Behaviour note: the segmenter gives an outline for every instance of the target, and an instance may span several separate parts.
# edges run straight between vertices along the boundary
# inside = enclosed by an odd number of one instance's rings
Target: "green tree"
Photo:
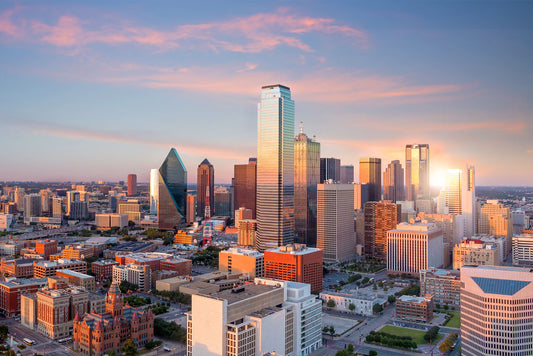
[[[114,350],[110,350],[108,353],[108,356],[116,356],[116,354]]]
[[[329,329],[329,332],[332,337],[335,333],[335,330],[333,326],[332,325]]]
[[[382,310],[383,312],[383,306],[381,304],[377,303],[375,304],[374,304],[373,308],[373,312],[376,313],[376,314],[381,312]]]
[[[333,299],[329,299],[326,304],[328,308],[329,307],[330,308],[334,308],[336,305],[335,301]]]
[[[355,305],[352,303],[350,303],[349,306],[349,310],[353,312],[355,309]]]
[[[395,302],[396,300],[396,299],[394,295],[390,295],[389,294],[388,299],[389,304],[391,304]]]
[[[127,339],[123,344],[121,347],[121,351],[127,356],[136,356],[138,353],[138,351],[133,340],[131,339]]]
[[[329,327],[325,326],[322,331],[324,332],[322,333],[328,333],[329,331]]]
[[[378,355],[377,351],[373,350],[370,350],[369,352],[369,356],[376,356]]]
[[[354,346],[353,344],[349,344],[347,348],[348,351],[352,353],[354,352]]]

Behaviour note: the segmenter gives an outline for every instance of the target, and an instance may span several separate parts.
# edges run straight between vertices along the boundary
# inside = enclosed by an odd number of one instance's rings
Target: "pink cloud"
[[[525,152],[529,153],[533,153],[533,150],[528,150]]]
[[[13,15],[17,12],[23,8],[20,7],[16,7],[12,9],[6,10],[0,14],[0,33],[3,33],[12,37],[19,37],[23,35],[23,29],[19,26],[14,23],[12,19]]]

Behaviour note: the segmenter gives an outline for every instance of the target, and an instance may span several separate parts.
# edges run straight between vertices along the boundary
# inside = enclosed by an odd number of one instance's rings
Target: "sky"
[[[148,182],[150,169],[159,167],[172,146],[176,148],[188,170],[189,182],[196,183],[196,168],[205,157],[215,166],[215,183],[230,183],[234,164],[246,164],[248,157],[256,157],[257,111],[261,86],[275,84],[290,86],[295,105],[296,133],[302,120],[304,131],[321,143],[321,156],[341,158],[341,164],[357,166],[360,157],[381,157],[383,169],[391,160],[400,159],[403,166],[405,144],[426,143],[430,144],[431,185],[442,185],[447,169],[475,165],[477,185],[533,185],[533,17],[532,1],[190,1],[89,1],[6,1],[0,2],[0,132],[2,139],[0,180],[35,181],[124,181],[129,173],[137,173],[139,182]]]

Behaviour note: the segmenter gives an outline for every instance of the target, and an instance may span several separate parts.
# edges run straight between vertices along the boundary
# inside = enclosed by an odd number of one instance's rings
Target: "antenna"
[[[300,121],[300,134],[303,134],[303,121]]]

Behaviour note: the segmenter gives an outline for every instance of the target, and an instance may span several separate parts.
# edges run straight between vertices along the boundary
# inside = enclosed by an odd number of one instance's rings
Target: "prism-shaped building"
[[[172,148],[161,166],[159,170],[159,198],[158,219],[159,229],[170,230],[176,229],[186,222],[187,173],[187,171],[175,148]]]

